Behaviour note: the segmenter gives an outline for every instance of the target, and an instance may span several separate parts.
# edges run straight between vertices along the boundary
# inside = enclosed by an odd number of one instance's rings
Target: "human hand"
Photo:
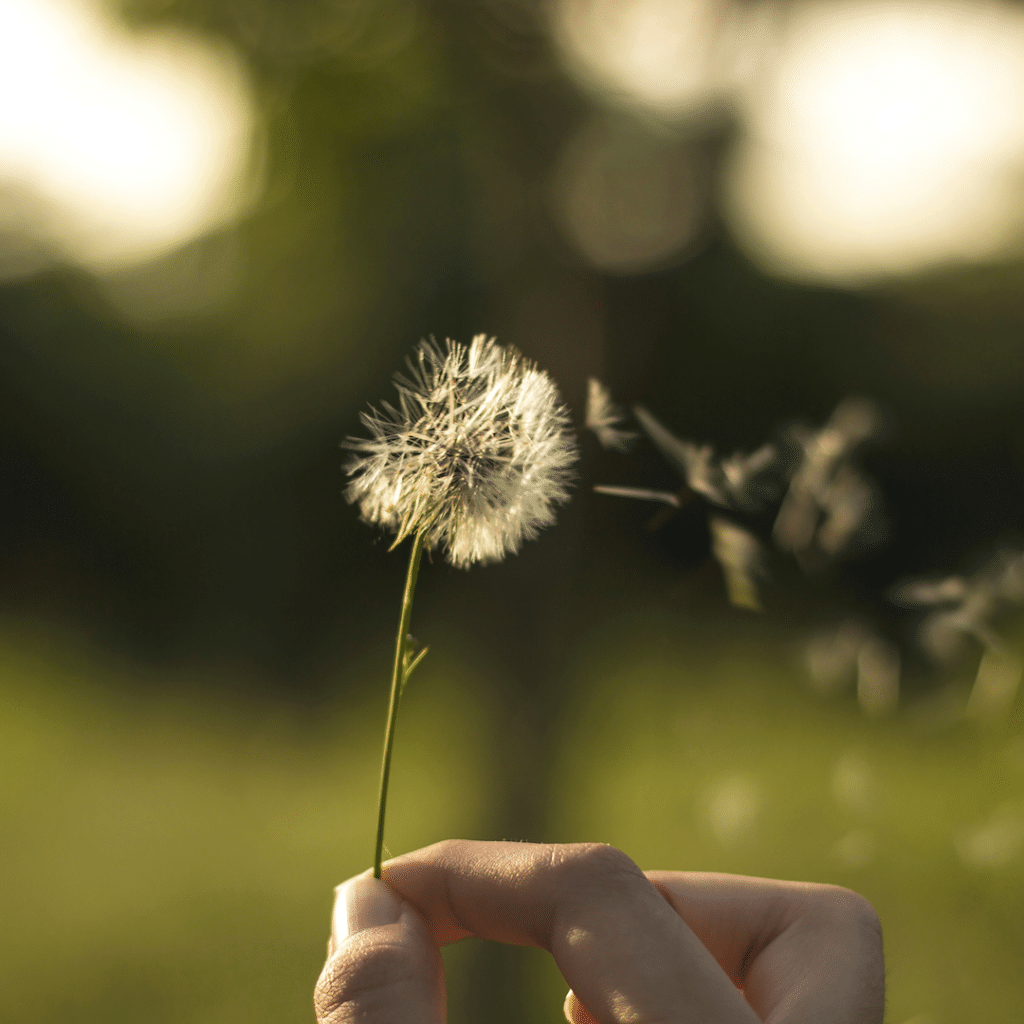
[[[695,872],[641,871],[623,852],[597,844],[556,845],[450,840],[386,862],[383,882],[363,873],[338,887],[327,960],[315,992],[318,1024],[443,1024],[445,1017],[444,981],[439,946],[469,936],[548,949],[571,988],[565,1003],[566,1020],[582,1024],[881,1024],[884,1005],[884,971],[879,920],[867,900],[840,887]]]

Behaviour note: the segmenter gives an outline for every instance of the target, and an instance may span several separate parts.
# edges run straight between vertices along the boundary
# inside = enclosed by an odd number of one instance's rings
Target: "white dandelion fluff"
[[[399,395],[398,408],[387,403],[360,416],[371,437],[347,439],[344,446],[356,452],[346,467],[352,479],[344,493],[349,502],[358,504],[363,521],[396,533],[396,542],[423,531],[427,548],[442,547],[450,563],[461,568],[500,560],[554,521],[555,506],[567,500],[577,450],[567,411],[551,378],[516,351],[480,334],[467,346],[448,340],[443,346],[431,341],[422,342],[408,362],[409,374],[395,374],[394,382]]]
[[[648,437],[685,480],[685,487],[676,493],[635,487],[598,485],[593,488],[598,493],[660,503],[676,509],[682,508],[693,491],[712,504],[735,512],[757,512],[776,490],[773,475],[778,467],[778,456],[774,447],[768,444],[748,455],[737,453],[726,459],[717,458],[711,445],[699,446],[676,437],[642,406],[635,406],[634,415]],[[757,611],[761,609],[756,578],[765,575],[763,547],[751,532],[730,519],[714,514],[709,520],[712,553],[723,570],[729,601],[733,606]],[[591,395],[598,388],[605,391],[598,382],[591,379]],[[588,426],[590,418],[591,401],[588,405]]]
[[[634,431],[623,429],[622,424],[626,423],[626,415],[623,409],[614,402],[608,389],[594,377],[588,379],[588,390],[585,426],[595,433],[603,448],[625,454],[639,435]]]
[[[876,487],[852,461],[858,449],[868,440],[880,434],[883,416],[874,404],[864,399],[847,398],[838,405],[828,422],[818,431],[798,424],[789,431],[797,451],[797,463],[790,474],[789,487],[778,513],[773,532],[779,547],[794,554],[805,566],[830,559],[856,547],[868,547],[884,537],[884,524],[880,513],[881,499]]]
[[[902,581],[890,590],[890,597],[893,602],[904,607],[929,607],[933,609],[921,623],[921,638],[924,648],[938,661],[950,660],[959,653],[964,638],[972,637],[989,652],[1004,653],[1004,645],[993,623],[1006,609],[1024,602],[1024,552],[1007,550],[1001,552],[972,577],[955,576],[942,579],[917,579]]]
[[[1024,673],[1024,664],[1000,635],[996,625],[1012,608],[1024,602],[1024,551],[1005,549],[973,576],[906,580],[890,589],[890,599],[897,605],[932,609],[920,624],[920,641],[927,653],[937,662],[950,662],[964,653],[965,641],[971,637],[982,647],[982,654],[965,712],[969,717],[992,718],[1005,714],[1013,704]]]
[[[754,535],[739,525],[721,516],[713,516],[709,522],[712,544],[712,552],[722,568],[730,604],[735,607],[758,611],[762,610],[758,592],[757,577],[765,575],[763,548]]]
[[[658,449],[685,479],[687,486],[713,504],[721,507],[749,511],[759,511],[774,495],[776,488],[771,476],[777,468],[778,456],[773,445],[765,445],[747,456],[739,452],[726,459],[718,459],[711,445],[698,445],[676,437],[642,406],[636,406],[633,411],[639,423]]]

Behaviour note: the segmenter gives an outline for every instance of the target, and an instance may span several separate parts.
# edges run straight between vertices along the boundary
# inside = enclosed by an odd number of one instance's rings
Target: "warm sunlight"
[[[796,7],[782,37],[776,63],[750,89],[743,105],[748,133],[735,155],[726,190],[727,213],[739,240],[773,272],[802,278],[856,282],[953,262],[985,261],[1003,256],[1021,246],[1024,225],[1024,10],[1006,3],[832,2]]]
[[[142,262],[235,215],[252,191],[249,175],[254,116],[248,87],[237,59],[226,49],[174,29],[130,33],[97,5],[81,0],[5,0],[0,6],[0,179],[0,249],[32,254],[20,270],[64,258],[101,272]],[[19,272],[18,260],[5,253],[8,272]]]
[[[736,69],[738,32],[740,20],[737,6],[727,0],[605,0],[557,0],[553,10],[554,34],[573,76],[612,98],[669,117],[693,115],[712,105],[728,90]]]

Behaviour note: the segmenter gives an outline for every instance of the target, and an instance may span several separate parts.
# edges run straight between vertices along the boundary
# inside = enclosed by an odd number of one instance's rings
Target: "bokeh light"
[[[737,237],[772,272],[799,278],[859,282],[948,263],[993,260],[1019,249],[1024,232],[1024,10],[1004,3],[937,3],[900,0],[882,3],[807,3],[794,7],[763,78],[748,88],[743,105],[747,133],[736,151],[725,189],[728,218]]]
[[[743,19],[739,6],[726,0],[621,0],[558,0],[553,9],[554,34],[572,74],[580,81],[608,97],[668,117],[686,116],[708,111],[729,92],[740,64]]]
[[[565,150],[556,176],[555,199],[558,214],[569,239],[594,267],[613,273],[637,273],[662,264],[693,241],[703,219],[706,172],[699,157],[676,136],[624,118],[602,118],[581,128]]]
[[[0,266],[9,276],[27,272],[54,259],[66,259],[100,272],[136,264],[172,248],[237,214],[253,193],[250,164],[255,118],[250,90],[240,64],[231,51],[179,30],[157,29],[131,34],[99,5],[71,0],[6,0],[0,8],[0,188]]]

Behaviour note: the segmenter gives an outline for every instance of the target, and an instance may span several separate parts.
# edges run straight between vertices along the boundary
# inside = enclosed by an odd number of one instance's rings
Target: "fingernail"
[[[337,886],[332,918],[331,939],[334,947],[347,937],[365,929],[395,923],[402,915],[403,903],[382,880],[374,878],[368,871]]]
[[[563,1006],[563,1012],[566,1019],[570,1024],[596,1024],[595,1019],[577,998],[571,988],[566,996]]]

